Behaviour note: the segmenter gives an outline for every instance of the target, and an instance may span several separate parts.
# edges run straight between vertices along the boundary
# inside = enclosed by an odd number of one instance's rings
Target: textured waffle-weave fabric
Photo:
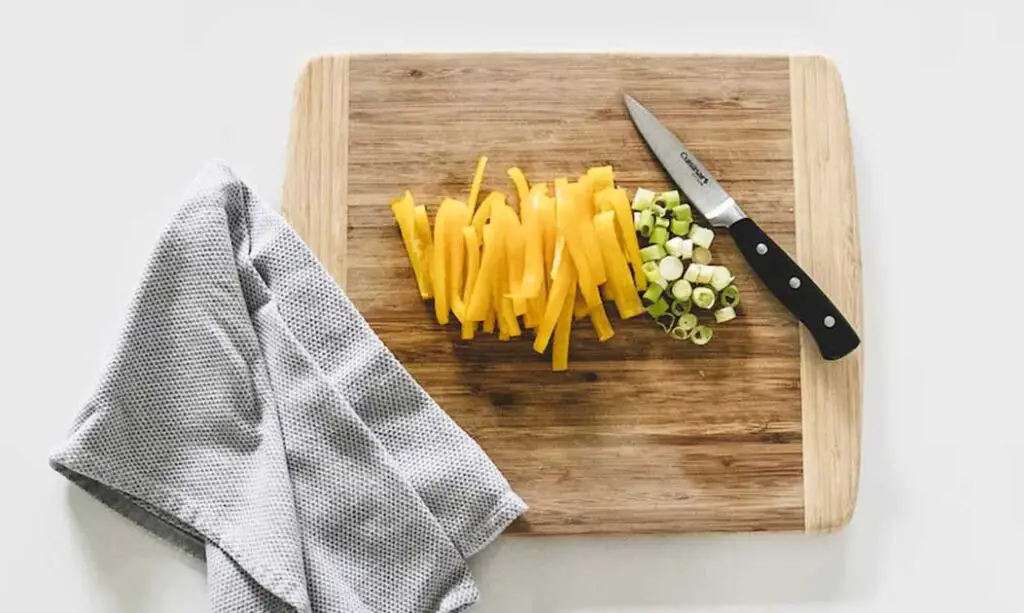
[[[385,346],[293,230],[225,165],[217,162],[201,172],[156,246],[129,310],[122,334],[102,381],[49,461],[57,471],[120,513],[206,561],[210,605],[213,613],[348,613],[461,611],[479,597],[465,560],[485,546],[526,510],[524,504],[480,447],[430,398]]]

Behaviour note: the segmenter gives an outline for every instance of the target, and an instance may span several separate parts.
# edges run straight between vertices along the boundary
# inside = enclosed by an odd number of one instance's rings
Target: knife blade
[[[630,117],[641,136],[672,180],[712,226],[728,229],[740,251],[755,273],[773,294],[811,333],[824,360],[835,360],[846,356],[860,346],[859,336],[840,311],[813,280],[748,216],[692,152],[648,110],[630,95],[624,93],[624,102]]]

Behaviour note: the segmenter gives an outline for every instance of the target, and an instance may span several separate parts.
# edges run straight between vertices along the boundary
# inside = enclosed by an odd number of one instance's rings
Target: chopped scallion
[[[655,318],[656,323],[667,333],[671,331],[675,327],[675,323],[676,319],[670,312]]]
[[[634,211],[633,214],[633,219],[634,227],[635,227],[639,226],[640,222],[641,214],[639,211]]]
[[[659,269],[658,262],[652,261],[644,263],[642,269],[645,276],[650,283],[659,283],[660,281],[664,281]]]
[[[657,244],[653,244],[641,249],[640,250],[641,257],[643,262],[652,261],[657,261],[666,256],[666,249]]]
[[[670,225],[670,229],[673,234],[679,237],[683,237],[687,236],[692,222],[679,220],[673,220]]]
[[[680,300],[689,300],[692,294],[692,285],[685,279],[676,280],[672,287],[672,294],[675,299]]]
[[[698,323],[698,319],[696,315],[692,313],[685,313],[678,318],[677,322],[677,326],[686,330],[691,330],[697,327]]]
[[[698,283],[703,284],[709,284],[713,276],[715,266],[701,265],[698,275]]]
[[[698,287],[693,290],[691,299],[693,304],[703,309],[710,309],[714,305],[715,299],[715,294],[710,288],[704,287]]]
[[[740,293],[738,289],[735,285],[729,285],[720,292],[719,299],[720,303],[725,307],[736,307],[740,302]]]
[[[656,203],[662,205],[667,209],[671,210],[679,206],[681,202],[681,198],[679,192],[675,190],[660,193],[656,199]]]
[[[676,220],[690,222],[693,220],[692,211],[688,204],[683,204],[673,209],[673,215]]]
[[[670,220],[666,218],[658,218],[655,223],[657,227],[668,228],[670,227]]]
[[[643,188],[638,188],[635,193],[632,205],[632,209],[636,211],[642,211],[650,209],[654,202],[655,196],[656,196],[654,192]]]
[[[723,307],[723,308],[716,310],[714,314],[716,322],[720,324],[733,320],[736,316],[735,310],[731,307]]]
[[[666,213],[666,209],[662,206],[654,203],[651,207],[652,212],[659,217],[664,217]]]
[[[666,281],[674,281],[682,277],[684,270],[684,265],[680,259],[672,256],[666,256],[660,260],[658,264],[661,275]]]
[[[668,240],[669,234],[667,229],[663,227],[655,227],[650,234],[650,242],[654,244],[663,245]]]
[[[694,240],[695,245],[708,249],[715,237],[713,230],[696,225],[692,225],[690,232],[690,238]]]
[[[691,263],[687,268],[683,278],[692,284],[698,283],[699,274],[702,267],[701,265],[695,263]]]
[[[643,299],[647,302],[654,302],[658,300],[662,295],[664,291],[660,285],[654,284],[650,284],[643,295]]]
[[[698,246],[694,248],[693,255],[693,261],[699,264],[704,265],[710,264],[712,257],[711,252],[706,248]]]
[[[691,330],[685,329],[681,327],[675,327],[670,331],[670,335],[674,338],[681,340],[686,340],[690,338],[691,334]]]
[[[734,278],[728,268],[721,266],[715,266],[712,278],[710,282],[711,287],[716,291],[721,291],[731,284]]]
[[[664,246],[667,253],[678,258],[682,256],[684,246],[683,243],[685,239],[678,236],[676,236],[666,241]]]
[[[699,345],[706,345],[711,339],[713,335],[713,330],[708,326],[704,325],[700,325],[694,328],[690,338],[693,343]]]
[[[641,235],[646,238],[651,236],[654,227],[654,218],[652,212],[648,209],[644,209],[640,214],[640,219],[637,228]]]
[[[694,248],[692,239],[684,239],[682,246],[682,252],[679,257],[686,259],[691,259],[693,255]]]
[[[674,300],[671,306],[671,312],[674,316],[679,317],[689,313],[691,306],[690,302],[686,300]]]
[[[645,308],[648,314],[649,314],[656,319],[669,312],[670,306],[664,299],[659,299]]]

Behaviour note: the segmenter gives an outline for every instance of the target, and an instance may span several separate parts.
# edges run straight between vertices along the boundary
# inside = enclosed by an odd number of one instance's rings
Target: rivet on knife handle
[[[751,219],[745,218],[730,224],[729,229],[740,250],[755,272],[779,301],[805,325],[815,340],[824,359],[833,360],[844,357],[859,346],[860,340],[856,332],[839,310],[806,273]]]

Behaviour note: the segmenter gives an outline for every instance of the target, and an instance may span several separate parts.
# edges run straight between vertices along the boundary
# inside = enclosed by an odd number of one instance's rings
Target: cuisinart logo
[[[702,185],[708,185],[709,179],[690,156],[685,152],[681,152],[680,155],[684,162],[691,170],[694,175]]]

